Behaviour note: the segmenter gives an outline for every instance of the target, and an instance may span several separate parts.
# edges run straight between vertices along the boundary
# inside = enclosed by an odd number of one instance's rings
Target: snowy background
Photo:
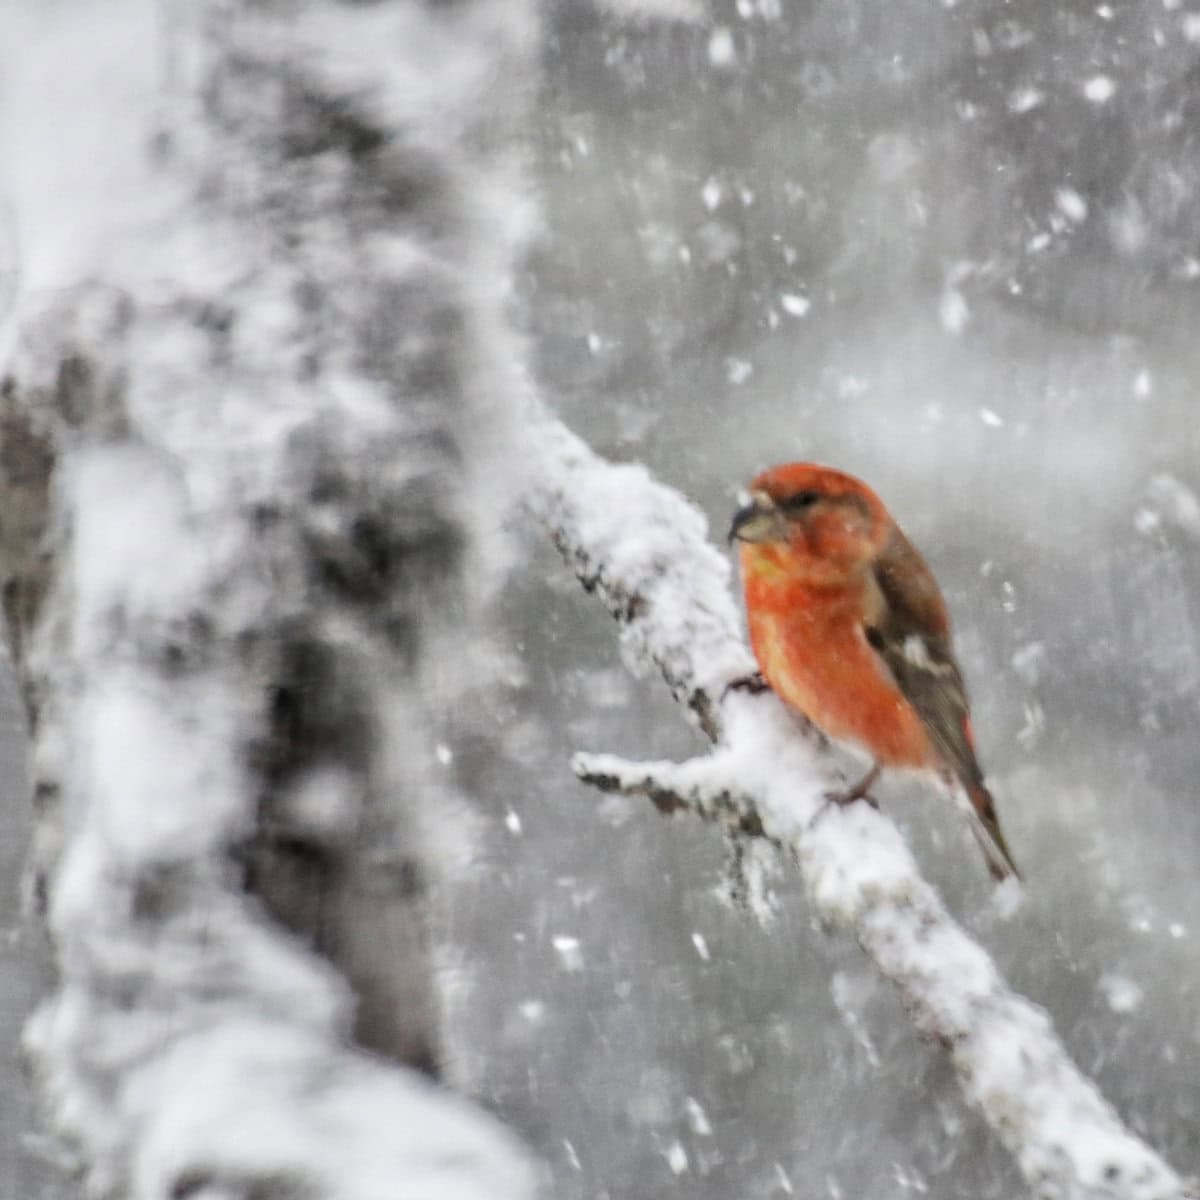
[[[542,84],[527,154],[546,225],[521,280],[522,314],[540,388],[571,425],[611,458],[641,461],[703,505],[719,537],[743,482],[763,465],[796,457],[821,459],[869,478],[934,564],[954,614],[982,748],[1029,895],[1015,916],[998,917],[974,849],[946,801],[894,780],[881,790],[927,872],[1019,990],[1047,1008],[1071,1052],[1127,1119],[1183,1173],[1200,1173],[1200,952],[1198,750],[1200,501],[1193,374],[1200,293],[1200,15],[1173,0],[1132,4],[739,0],[692,24],[566,2],[548,10]],[[436,932],[450,1077],[484,1100],[551,1164],[557,1197],[1008,1197],[1024,1190],[1011,1162],[964,1104],[943,1056],[918,1042],[893,995],[845,938],[817,928],[787,866],[770,877],[766,925],[729,899],[726,847],[716,831],[580,787],[567,764],[577,748],[682,757],[701,746],[657,682],[627,676],[608,619],[567,574],[536,528],[521,531],[521,560],[497,606],[496,687],[463,706],[438,759],[477,809],[472,867],[440,901]],[[6,1196],[69,1195],[30,1156],[16,1056],[11,1051],[0,1122]],[[43,985],[27,938],[5,942],[6,1032]],[[4,875],[14,928],[16,866],[26,828],[8,719]]]

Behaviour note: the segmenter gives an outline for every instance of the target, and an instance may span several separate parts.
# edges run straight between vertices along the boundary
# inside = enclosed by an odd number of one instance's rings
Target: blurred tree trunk
[[[59,983],[27,1037],[52,1126],[74,1150],[90,1186],[115,1194],[373,1194],[372,1165],[417,1194],[525,1195],[530,1181],[521,1153],[489,1121],[440,1090],[354,1052],[352,1043],[431,1076],[439,1073],[436,1009],[423,933],[428,857],[420,833],[431,782],[430,724],[453,698],[455,677],[499,536],[484,517],[506,486],[491,469],[503,454],[514,385],[501,308],[513,235],[485,204],[519,199],[506,164],[506,139],[520,116],[535,38],[526,8],[492,0],[450,6],[400,1],[375,5],[234,5],[154,6],[19,8],[8,113],[11,157],[26,168],[16,195],[21,277],[13,351],[0,395],[0,561],[4,606],[30,724],[39,826],[31,880],[55,946]],[[70,193],[80,226],[54,229],[50,214]],[[77,73],[60,97],[45,80]]]

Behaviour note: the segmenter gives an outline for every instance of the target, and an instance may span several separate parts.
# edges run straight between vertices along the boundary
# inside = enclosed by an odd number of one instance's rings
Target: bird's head
[[[887,541],[891,522],[886,510],[876,494],[858,479],[829,467],[808,463],[793,463],[774,467],[758,475],[749,485],[747,503],[736,512],[729,533],[730,541],[739,541],[746,565],[764,569],[774,566],[787,570],[793,577],[831,582],[853,573],[874,559]]]

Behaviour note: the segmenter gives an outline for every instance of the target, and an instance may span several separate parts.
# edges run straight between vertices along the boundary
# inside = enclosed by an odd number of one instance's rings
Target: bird
[[[874,764],[863,780],[833,798],[845,803],[865,797],[885,767],[935,771],[949,788],[961,787],[970,803],[964,809],[993,879],[1021,878],[1005,839],[976,752],[966,687],[954,654],[948,610],[931,570],[873,490],[862,481],[833,467],[798,461],[766,469],[750,482],[747,501],[733,517],[728,539],[738,547],[751,645],[761,673],[740,682],[755,690],[767,687],[832,739],[864,749]]]

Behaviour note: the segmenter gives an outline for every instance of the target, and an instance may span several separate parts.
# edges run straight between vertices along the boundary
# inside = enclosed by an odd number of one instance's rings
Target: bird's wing
[[[878,588],[878,600],[865,625],[866,638],[885,663],[901,692],[915,709],[941,758],[968,789],[982,784],[982,773],[974,752],[965,685],[952,650],[949,623],[945,606],[931,571],[903,533],[897,527],[874,565],[874,581]]]
[[[992,798],[975,755],[968,701],[962,676],[952,650],[948,616],[934,577],[914,547],[897,527],[875,563],[873,581],[877,589],[864,630],[868,641],[883,660],[904,697],[912,704],[941,759],[961,783],[969,803],[967,810],[970,826],[983,851],[990,872],[996,880],[1019,874],[1000,828]]]

